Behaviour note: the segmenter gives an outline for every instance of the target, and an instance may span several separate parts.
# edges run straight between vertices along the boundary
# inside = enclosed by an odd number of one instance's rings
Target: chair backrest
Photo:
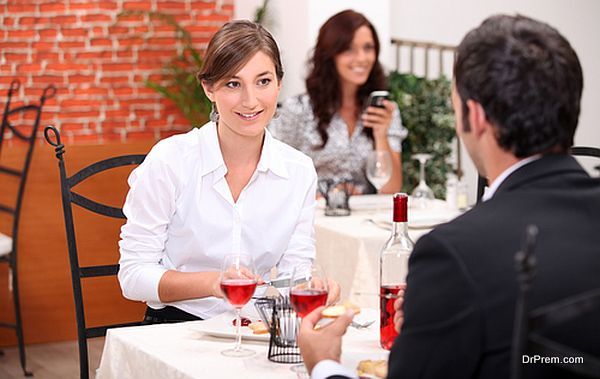
[[[17,252],[20,216],[26,184],[42,112],[45,102],[56,94],[56,88],[52,85],[47,86],[43,91],[38,104],[23,105],[11,108],[13,97],[20,89],[20,81],[15,79],[11,83],[7,93],[7,97],[0,125],[0,158],[3,158],[2,151],[6,152],[6,145],[9,141],[6,137],[10,133],[13,137],[10,141],[20,141],[25,143],[26,147],[16,163],[8,165],[4,160],[0,159],[0,180],[2,192],[0,199],[0,214],[10,219],[10,237],[0,232],[0,262],[9,264],[9,279],[12,272],[12,278],[9,282],[9,286],[12,290],[15,318],[15,323],[1,323],[0,327],[15,328],[18,342],[20,362],[25,375],[30,377],[31,373],[26,368],[25,346],[20,305]]]
[[[17,187],[16,198],[11,198],[11,202],[7,203],[4,202],[0,203],[0,213],[5,213],[12,216],[12,255],[15,256],[16,252],[20,212],[26,183],[40,120],[43,107],[46,101],[55,95],[56,89],[52,84],[44,89],[38,104],[34,104],[19,106],[11,109],[11,102],[14,94],[18,92],[20,87],[20,82],[16,79],[12,81],[7,93],[7,98],[0,126],[0,157],[1,157],[3,145],[7,143],[6,134],[10,132],[18,140],[25,142],[27,146],[24,159],[19,168],[10,167],[0,163],[0,175],[17,178],[18,182]],[[17,118],[20,120],[32,113],[34,122],[30,126],[26,124],[15,126],[10,118]]]
[[[570,148],[570,154],[574,156],[589,157],[600,158],[600,148],[594,147],[575,146]],[[482,197],[484,193],[485,188],[488,184],[487,179],[478,174],[477,191],[477,203],[481,202]],[[596,166],[595,169],[600,170],[600,166]]]
[[[93,213],[113,218],[126,219],[121,208],[110,206],[90,199],[74,191],[74,187],[100,173],[123,166],[138,165],[144,160],[145,155],[128,155],[113,157],[88,165],[71,176],[67,176],[65,165],[63,158],[65,150],[60,138],[60,134],[54,126],[47,126],[44,131],[46,141],[55,148],[59,169],[63,210],[68,249],[77,324],[80,364],[80,372],[81,378],[88,378],[88,360],[87,339],[106,335],[107,329],[119,327],[139,325],[140,322],[125,323],[95,326],[91,327],[87,325],[84,310],[84,295],[82,291],[82,279],[111,276],[116,276],[119,269],[119,264],[80,266],[80,259],[77,248],[75,225],[73,214],[73,204],[83,208]],[[55,137],[53,141],[51,134]]]
[[[547,337],[542,333],[545,329],[571,321],[588,314],[600,310],[600,288],[592,289],[529,311],[529,294],[535,276],[536,264],[534,250],[538,231],[536,226],[530,225],[526,231],[526,242],[524,248],[516,254],[517,269],[519,288],[516,307],[515,323],[511,356],[511,379],[521,379],[523,375],[523,363],[522,359],[523,355],[557,358],[549,363],[571,373],[591,378],[600,378],[600,357],[576,349]],[[582,362],[571,362],[570,359],[581,357]]]

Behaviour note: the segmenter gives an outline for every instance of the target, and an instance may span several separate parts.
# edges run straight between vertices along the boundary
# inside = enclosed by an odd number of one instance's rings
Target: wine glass
[[[293,272],[290,293],[290,299],[292,306],[299,317],[304,317],[318,307],[326,304],[328,293],[327,277],[326,277],[323,269],[318,265],[312,265],[306,264],[295,267]]]
[[[427,184],[425,178],[425,162],[433,156],[430,154],[426,154],[422,153],[412,155],[412,158],[420,162],[420,178],[418,186],[413,190],[412,194],[412,201],[414,205],[418,208],[427,208],[431,200],[435,199],[434,194],[432,190]]]
[[[313,264],[304,264],[295,267],[292,274],[290,290],[290,301],[295,312],[300,318],[304,317],[317,308],[326,304],[328,293],[328,287],[327,278],[323,270],[319,265]],[[291,370],[297,373],[302,372],[306,370],[303,364],[291,366]]]
[[[255,351],[241,348],[241,310],[246,303],[250,300],[256,288],[257,284],[253,259],[249,254],[232,254],[225,257],[222,265],[220,277],[220,287],[229,304],[235,308],[236,316],[236,342],[234,348],[222,351],[222,355],[233,357],[246,357],[255,354]]]
[[[390,180],[392,173],[392,161],[390,153],[387,151],[371,151],[367,157],[366,170],[366,175],[368,179],[373,185],[379,194],[382,187]]]

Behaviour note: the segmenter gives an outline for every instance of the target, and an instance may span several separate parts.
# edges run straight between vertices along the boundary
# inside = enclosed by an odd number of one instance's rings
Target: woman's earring
[[[212,102],[211,105],[211,109],[209,117],[210,121],[217,123],[219,119],[219,114],[217,110],[214,102]]]

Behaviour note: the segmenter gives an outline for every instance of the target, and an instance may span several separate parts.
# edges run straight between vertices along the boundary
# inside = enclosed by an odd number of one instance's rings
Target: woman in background
[[[269,128],[275,137],[298,149],[311,157],[316,167],[319,179],[347,180],[352,179],[355,185],[355,193],[369,193],[374,191],[366,178],[365,171],[367,155],[373,150],[388,151],[392,157],[393,171],[390,181],[382,187],[381,193],[393,193],[401,190],[402,181],[401,160],[401,142],[407,132],[402,126],[397,106],[391,101],[384,101],[384,108],[366,106],[366,101],[371,91],[387,89],[387,82],[382,67],[378,60],[380,45],[375,28],[363,14],[350,10],[345,10],[333,16],[324,23],[319,32],[317,43],[310,61],[310,72],[306,80],[307,93],[287,99],[278,111],[279,115],[270,123]]]
[[[147,302],[146,323],[170,322],[211,318],[229,309],[219,287],[219,272],[226,254],[245,252],[253,256],[257,273],[264,278],[275,265],[280,274],[290,276],[294,267],[315,258],[315,245],[313,224],[317,175],[309,157],[272,138],[266,127],[275,112],[283,72],[278,48],[272,36],[262,26],[246,21],[233,21],[223,26],[212,38],[207,49],[202,70],[197,76],[213,106],[212,120],[201,128],[160,141],[129,178],[130,189],[123,209],[128,221],[121,229],[119,281],[125,298]],[[329,294],[334,299],[339,295],[339,287],[335,284]]]

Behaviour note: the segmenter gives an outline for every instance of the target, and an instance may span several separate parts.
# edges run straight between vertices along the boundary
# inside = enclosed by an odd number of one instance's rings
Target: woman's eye
[[[230,81],[226,83],[226,87],[229,88],[238,88],[240,84],[239,82],[234,81]]]
[[[365,45],[364,47],[364,51],[367,52],[371,52],[375,50],[375,46],[370,44],[369,45]]]
[[[262,86],[266,86],[271,83],[271,79],[269,78],[262,78],[264,79],[259,79],[258,84]]]

